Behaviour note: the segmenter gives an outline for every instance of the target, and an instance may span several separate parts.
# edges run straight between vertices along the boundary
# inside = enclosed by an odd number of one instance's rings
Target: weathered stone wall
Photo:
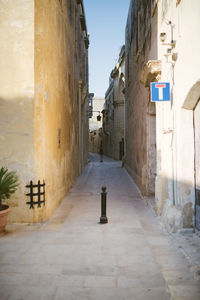
[[[156,44],[157,40],[157,16],[153,2],[144,0],[142,1],[134,1],[131,1],[126,29],[126,73],[125,86],[126,112],[125,116],[126,122],[126,135],[125,139],[126,143],[125,147],[126,151],[125,166],[130,174],[133,178],[143,194],[146,195],[153,194],[154,191],[152,183],[155,179],[155,172],[151,173],[149,169],[154,165],[156,160],[155,155],[155,122],[149,120],[150,116],[149,107],[149,88],[141,82],[143,68],[148,61],[157,59],[157,48]],[[149,131],[149,121],[153,124],[151,133]],[[153,137],[148,137],[150,133]],[[149,149],[153,147],[151,152]],[[152,163],[148,163],[150,159]]]
[[[125,127],[124,122],[125,124],[125,98],[124,94],[125,82],[125,53],[123,48],[122,50],[123,52],[120,61],[119,65],[117,69],[117,74],[112,76],[114,76],[114,124],[112,142],[114,146],[113,148],[113,152],[112,157],[117,160],[121,160],[123,156],[124,151],[123,146],[124,145]]]
[[[75,65],[74,48],[74,19],[70,19],[68,13],[68,8],[65,1],[48,1],[35,0],[35,104],[34,111],[35,121],[34,125],[35,151],[35,169],[38,179],[46,181],[46,196],[48,201],[44,210],[47,217],[55,208],[71,186],[77,174],[78,167],[74,156],[78,153],[78,143],[75,143],[77,134],[76,129],[76,123],[78,119],[75,114],[78,110],[78,106],[77,102],[73,103],[78,83],[73,80],[75,76],[73,65]],[[42,218],[44,213],[40,208]],[[72,10],[74,13],[74,6]]]
[[[118,160],[122,159],[124,151],[123,144],[124,146],[124,126],[125,110],[124,87],[125,62],[125,47],[123,46],[120,52],[118,61],[115,67],[112,71],[110,77],[110,84],[105,96],[105,106],[103,112],[104,116],[103,117],[103,145],[104,151],[106,155]]]
[[[113,146],[114,148],[113,141],[114,121],[114,107],[113,103],[114,99],[114,81],[112,78],[110,81],[110,84],[105,96],[105,102],[103,110],[103,151],[106,156],[108,156],[112,157],[113,151]]]
[[[0,55],[0,64],[1,68],[0,77],[0,166],[6,166],[11,170],[15,170],[19,175],[21,184],[17,192],[13,195],[9,201],[9,205],[13,207],[9,217],[11,221],[22,220],[25,215],[25,219],[31,219],[34,213],[28,209],[26,204],[25,189],[26,182],[31,179],[35,179],[34,166],[34,151],[33,147],[34,143],[34,55],[34,0],[23,0],[21,1],[0,1],[0,36],[1,40]]]
[[[112,141],[113,143],[113,152],[112,157],[117,160],[121,160],[123,155],[123,149],[120,149],[120,143],[122,143],[122,139],[124,139],[124,118],[125,114],[124,109],[124,102],[120,104],[116,104],[114,111],[114,124]]]
[[[88,73],[87,36],[86,25],[80,22],[80,15],[84,15],[84,10],[82,2],[53,0],[48,1],[36,0],[34,1],[21,1],[17,4],[11,1],[1,3],[0,12],[2,25],[0,35],[5,42],[0,51],[0,55],[2,62],[1,100],[0,104],[2,108],[0,114],[3,114],[0,123],[2,133],[1,137],[2,141],[0,151],[1,165],[5,165],[18,172],[21,184],[17,193],[12,197],[11,206],[10,222],[36,222],[45,220],[49,217],[65,195],[87,162],[88,156],[88,120],[87,116],[88,96]],[[25,204],[29,198],[24,194],[29,191],[24,187],[30,181],[45,180],[46,186],[46,203],[45,207],[31,209]]]

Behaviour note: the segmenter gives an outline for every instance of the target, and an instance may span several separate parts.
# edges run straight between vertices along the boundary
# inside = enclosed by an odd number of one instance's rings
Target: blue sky
[[[104,97],[109,84],[109,76],[117,61],[121,46],[125,43],[125,28],[130,0],[84,0],[84,5],[87,25],[87,29],[90,34],[89,59],[89,93],[93,92],[96,97]]]

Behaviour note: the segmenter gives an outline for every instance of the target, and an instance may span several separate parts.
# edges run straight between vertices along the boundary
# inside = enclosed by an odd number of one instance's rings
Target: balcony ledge
[[[149,60],[144,66],[142,70],[141,77],[141,82],[145,87],[149,87],[151,81],[152,82],[159,81],[161,77],[161,61],[159,60]]]

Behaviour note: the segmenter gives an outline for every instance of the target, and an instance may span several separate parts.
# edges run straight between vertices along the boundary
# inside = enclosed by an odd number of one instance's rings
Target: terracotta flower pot
[[[1,232],[5,231],[5,227],[7,223],[7,220],[8,214],[10,210],[9,206],[5,205],[4,204],[4,209],[2,210],[0,210],[0,232]]]

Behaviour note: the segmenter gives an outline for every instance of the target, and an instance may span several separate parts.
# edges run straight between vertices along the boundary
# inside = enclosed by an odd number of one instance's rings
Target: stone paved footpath
[[[98,300],[102,299],[109,300],[166,300],[170,299],[179,300],[200,300],[200,281],[194,278],[192,271],[192,266],[174,242],[173,238],[162,228],[157,219],[141,197],[135,185],[125,170],[121,167],[121,163],[105,158],[103,164],[97,161],[98,156],[93,155],[90,162],[70,192],[55,212],[51,219],[43,224],[29,225],[8,225],[7,233],[0,236],[0,300]],[[109,224],[99,224],[100,210],[100,194],[102,185],[107,185],[108,197],[107,215],[109,220]]]

